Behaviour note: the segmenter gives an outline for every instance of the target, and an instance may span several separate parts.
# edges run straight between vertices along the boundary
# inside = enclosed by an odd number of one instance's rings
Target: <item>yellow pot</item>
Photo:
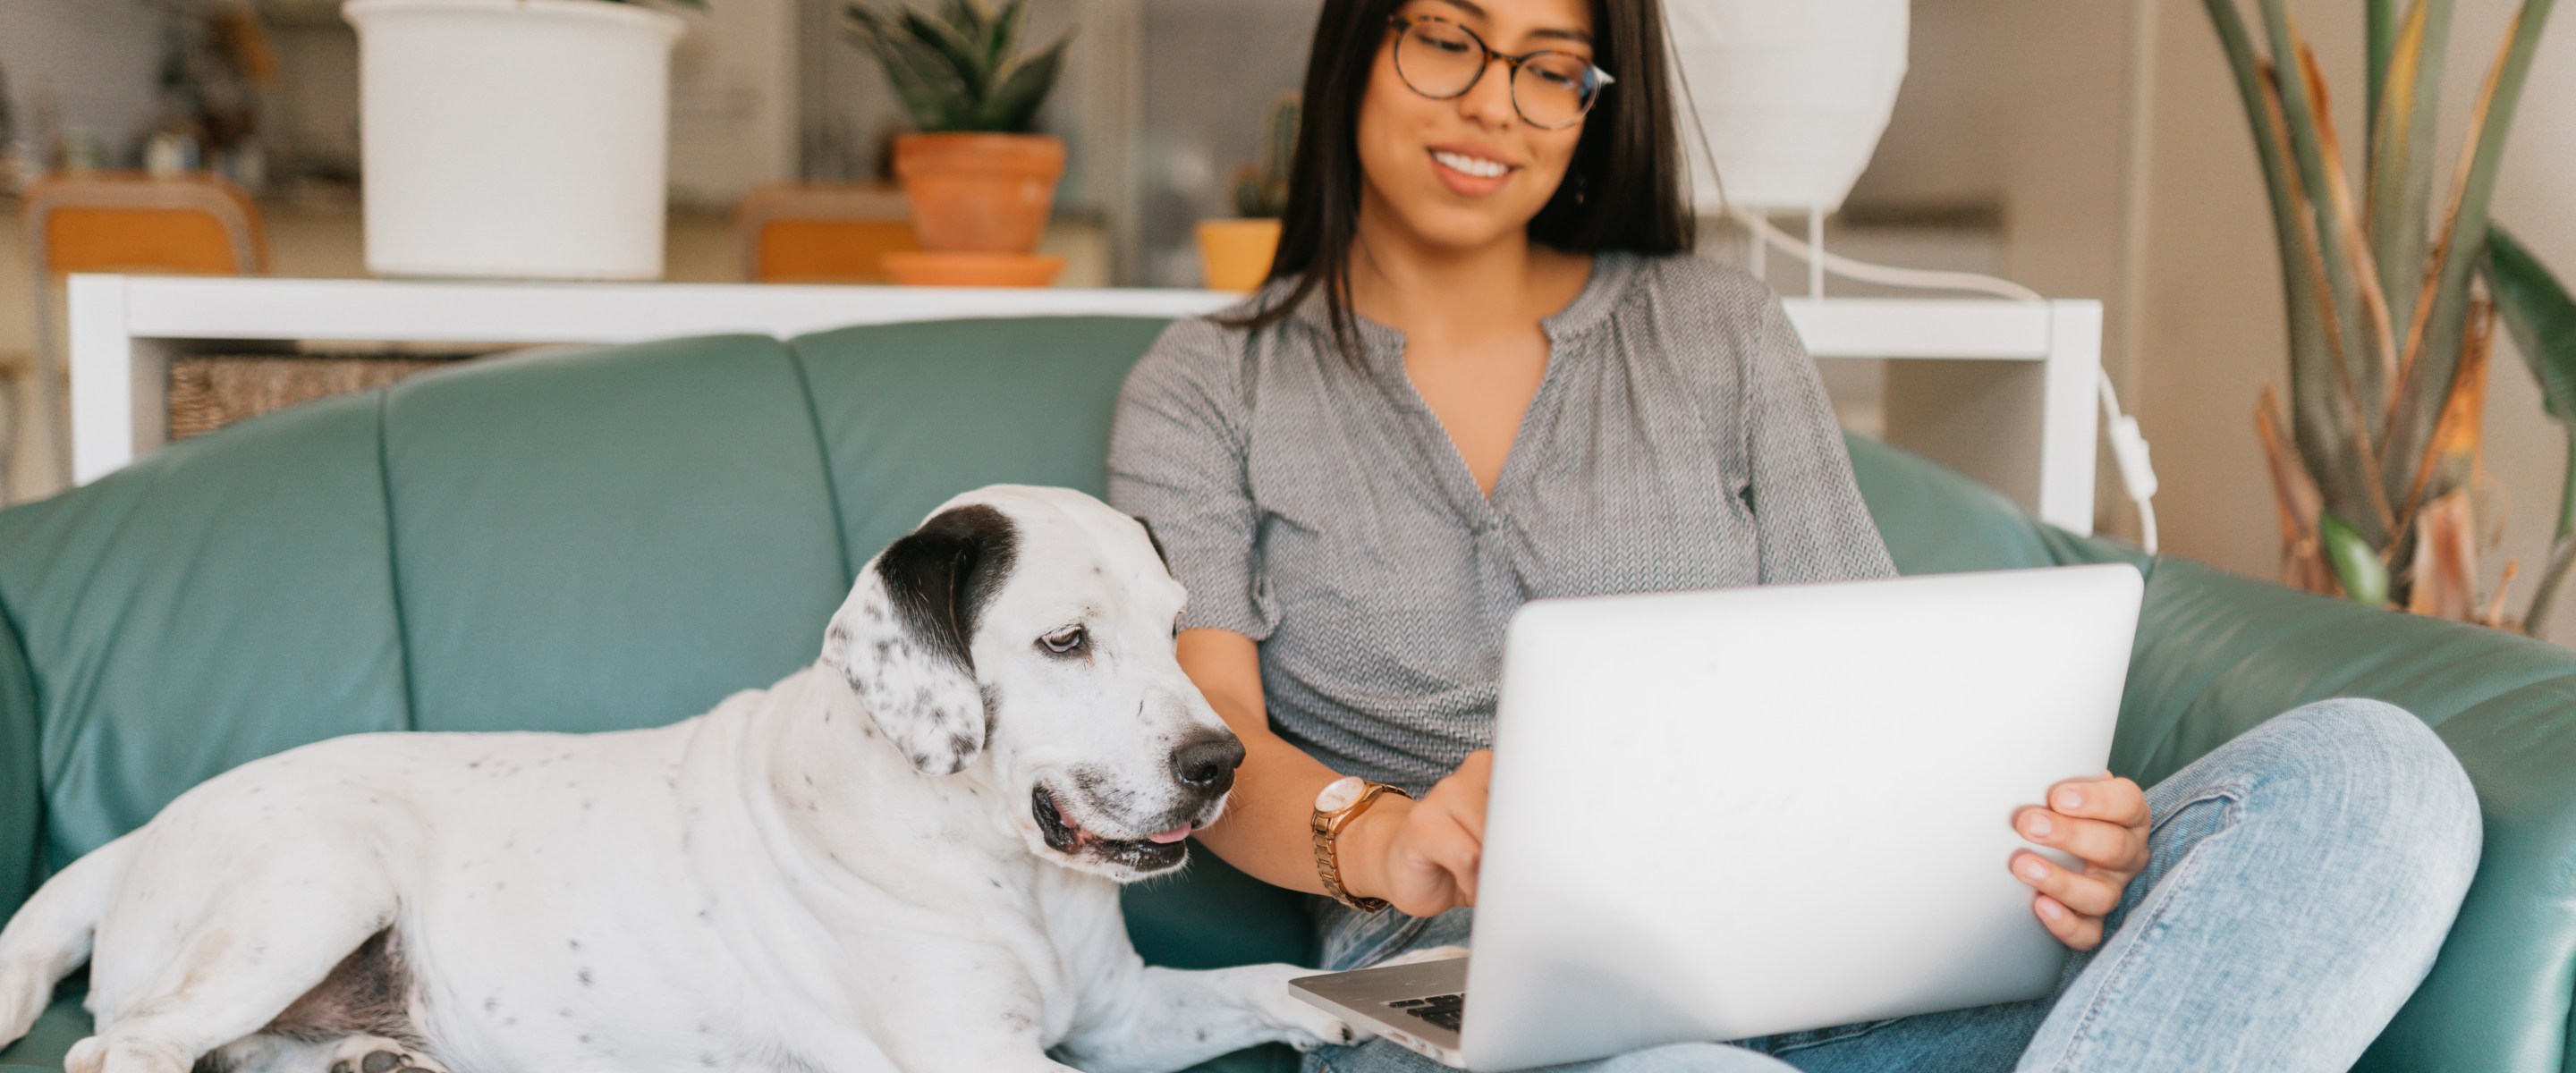
[[[1198,224],[1197,233],[1202,255],[1206,288],[1248,294],[1257,289],[1268,276],[1280,235],[1280,221],[1276,219],[1235,219],[1204,220]]]

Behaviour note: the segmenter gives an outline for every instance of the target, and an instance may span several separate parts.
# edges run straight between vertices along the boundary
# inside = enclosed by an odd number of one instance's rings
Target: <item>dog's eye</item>
[[[1041,642],[1051,652],[1058,654],[1069,654],[1082,647],[1086,639],[1086,633],[1083,627],[1074,626],[1059,632],[1042,637]]]

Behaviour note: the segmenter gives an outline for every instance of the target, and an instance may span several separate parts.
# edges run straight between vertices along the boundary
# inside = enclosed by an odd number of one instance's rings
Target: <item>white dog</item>
[[[1287,964],[1192,972],[1144,967],[1124,932],[1116,884],[1180,868],[1186,835],[1219,815],[1244,750],[1176,665],[1172,632],[1185,598],[1141,524],[1078,492],[1002,485],[958,498],[872,560],[829,625],[821,660],[770,688],[732,696],[711,712],[667,728],[611,734],[377,734],[323,742],[248,764],[189,791],[142,828],[81,859],[46,884],[0,934],[0,1046],[24,1035],[59,979],[89,958],[97,1033],[70,1051],[70,1073],[178,1073],[203,1068],[344,1073],[535,1070],[1005,1071],[1051,1069],[1170,1070],[1260,1042],[1349,1042],[1351,1030],[1287,993]]]

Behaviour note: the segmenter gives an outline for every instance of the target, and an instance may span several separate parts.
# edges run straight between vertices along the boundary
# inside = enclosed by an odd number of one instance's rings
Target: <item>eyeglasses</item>
[[[1516,111],[1524,121],[1544,129],[1565,129],[1580,123],[1596,101],[1601,88],[1615,81],[1611,75],[1579,56],[1543,49],[1515,56],[1495,51],[1473,32],[1453,22],[1433,16],[1396,16],[1389,21],[1399,34],[1395,50],[1396,69],[1407,86],[1423,96],[1438,100],[1457,99],[1472,90],[1495,59],[1510,65],[1510,95]]]

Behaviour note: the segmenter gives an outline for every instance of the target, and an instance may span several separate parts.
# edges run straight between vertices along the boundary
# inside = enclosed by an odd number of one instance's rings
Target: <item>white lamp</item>
[[[1667,23],[1696,115],[1686,104],[1681,118],[1696,123],[1714,154],[1727,204],[1759,213],[1794,211],[1821,215],[1838,209],[1869,162],[1889,119],[1908,64],[1909,0],[1666,0]],[[1700,155],[1693,152],[1694,196],[1704,212],[1720,205],[1720,194]]]

